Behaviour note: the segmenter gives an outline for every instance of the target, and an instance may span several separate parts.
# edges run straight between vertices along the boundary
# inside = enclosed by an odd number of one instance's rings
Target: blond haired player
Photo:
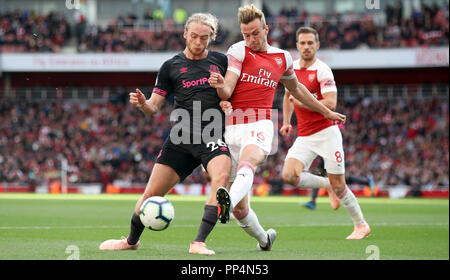
[[[210,14],[198,13],[193,15],[186,21],[184,36],[186,40],[186,46],[185,50],[163,63],[159,72],[156,84],[149,100],[138,90],[130,94],[130,103],[148,115],[153,115],[157,113],[168,95],[174,95],[175,103],[175,109],[189,114],[189,121],[186,125],[189,129],[187,141],[179,142],[174,127],[184,124],[180,120],[172,127],[170,135],[164,144],[158,156],[144,193],[137,203],[131,221],[130,232],[127,238],[107,240],[100,245],[99,250],[133,250],[138,249],[140,236],[145,228],[139,217],[139,211],[142,204],[149,196],[163,196],[179,182],[183,181],[196,168],[202,164],[211,178],[211,193],[204,208],[204,214],[194,241],[190,243],[189,253],[207,255],[212,255],[216,253],[206,247],[205,240],[217,223],[218,217],[218,208],[215,195],[217,188],[227,184],[231,167],[230,153],[223,139],[224,125],[224,116],[219,105],[221,99],[218,95],[216,89],[211,87],[208,82],[211,71],[225,73],[227,66],[227,59],[224,54],[206,49],[210,42],[215,38],[217,30],[217,18]],[[196,118],[194,114],[196,102],[200,102],[202,116],[205,111],[221,113],[220,120],[215,118],[209,121],[203,121]],[[204,141],[202,130],[212,125],[218,127],[221,135],[215,135],[214,141]],[[201,132],[194,129],[196,125],[201,128]],[[195,143],[194,139],[200,137],[199,143]]]
[[[231,46],[228,51],[228,67],[225,78],[219,74],[211,74],[210,81],[211,86],[216,87],[219,95],[225,100],[229,98],[234,115],[226,127],[225,140],[229,146],[232,157],[233,166],[230,178],[231,185],[229,193],[226,188],[218,188],[217,197],[221,212],[219,217],[222,223],[228,222],[230,209],[243,230],[258,241],[257,248],[266,251],[270,250],[277,234],[275,230],[270,229],[266,232],[259,223],[257,216],[249,205],[248,194],[253,184],[255,169],[265,160],[271,149],[274,130],[271,118],[271,112],[275,91],[278,83],[280,82],[291,91],[293,96],[301,101],[310,108],[324,115],[327,119],[344,122],[346,117],[332,111],[316,100],[303,85],[299,84],[292,67],[292,58],[289,52],[270,46],[267,42],[268,27],[263,13],[252,4],[239,8],[238,15],[241,30],[244,40]],[[244,117],[235,116],[238,111],[243,113]]]
[[[291,133],[292,127],[290,123],[294,107],[297,119],[298,137],[287,153],[282,175],[284,182],[297,187],[328,188],[332,206],[337,210],[340,200],[354,222],[354,230],[346,239],[361,239],[370,234],[370,228],[364,218],[360,207],[356,198],[350,189],[346,186],[344,152],[342,144],[342,136],[338,126],[328,119],[310,109],[302,102],[292,98],[292,92],[288,89],[285,94],[283,104],[283,125],[279,132],[285,136]],[[301,27],[296,31],[297,47],[300,53],[300,59],[293,62],[293,67],[298,80],[309,89],[317,99],[331,110],[335,110],[337,103],[337,90],[332,72],[329,66],[315,56],[320,45],[318,34],[312,27]],[[317,155],[323,158],[325,168],[328,174],[328,179],[320,176],[313,175],[307,172]],[[335,198],[335,193],[339,198]]]

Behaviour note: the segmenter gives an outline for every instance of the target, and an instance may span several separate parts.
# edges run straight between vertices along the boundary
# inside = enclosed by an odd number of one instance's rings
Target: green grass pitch
[[[343,208],[333,212],[328,202],[328,198],[319,198],[317,210],[311,211],[299,205],[299,201],[307,201],[307,197],[252,197],[252,206],[265,230],[271,227],[278,231],[278,237],[271,252],[261,252],[256,249],[256,242],[239,228],[234,220],[225,225],[218,223],[207,240],[208,247],[217,253],[213,256],[188,255],[189,244],[195,236],[202,216],[205,197],[179,196],[172,195],[167,197],[175,206],[175,218],[169,229],[159,232],[154,232],[146,229],[141,238],[141,247],[136,251],[99,251],[98,246],[104,240],[128,235],[130,218],[139,195],[71,195],[12,194],[2,193],[0,197],[0,260],[20,259],[63,260],[76,257],[82,260],[124,260],[129,259],[162,260],[308,260],[328,259],[363,260],[377,257],[382,260],[403,259],[449,259],[449,199],[407,199],[393,200],[381,198],[358,198],[363,212],[372,229],[372,234],[363,240],[344,240],[354,230],[350,218]]]

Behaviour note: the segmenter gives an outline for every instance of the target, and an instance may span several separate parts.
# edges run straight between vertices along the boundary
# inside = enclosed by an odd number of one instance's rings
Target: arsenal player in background
[[[354,230],[346,239],[361,239],[370,234],[370,228],[364,218],[358,202],[351,190],[346,186],[344,152],[342,142],[342,135],[338,127],[334,122],[311,110],[301,102],[291,97],[292,93],[288,88],[285,94],[283,104],[283,125],[279,132],[285,136],[291,133],[292,127],[290,123],[294,108],[297,120],[298,137],[287,153],[283,170],[283,181],[296,187],[327,188],[330,195],[331,203],[334,209],[338,209],[340,200],[354,222]],[[296,31],[297,45],[301,58],[293,62],[293,67],[298,80],[323,104],[331,110],[335,110],[337,103],[337,90],[332,72],[329,66],[316,57],[316,52],[320,46],[318,33],[312,27],[301,27]],[[307,172],[317,155],[322,157],[329,178],[317,176]]]

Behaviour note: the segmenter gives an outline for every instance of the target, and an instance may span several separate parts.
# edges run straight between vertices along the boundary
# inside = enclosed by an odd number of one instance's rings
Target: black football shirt
[[[187,58],[183,52],[176,55],[172,58],[163,63],[158,74],[156,84],[152,93],[158,94],[165,97],[172,95],[174,96],[174,110],[182,109],[189,115],[190,121],[190,130],[191,135],[201,133],[200,129],[202,130],[212,122],[221,122],[222,136],[225,126],[225,116],[219,104],[221,100],[218,95],[216,89],[211,87],[208,80],[211,72],[215,72],[225,76],[228,63],[226,55],[219,52],[209,50],[206,58],[198,60],[192,60]],[[220,119],[212,118],[208,118],[209,114],[204,114],[208,109],[213,109],[220,113]],[[175,124],[179,123],[182,119],[178,116]]]

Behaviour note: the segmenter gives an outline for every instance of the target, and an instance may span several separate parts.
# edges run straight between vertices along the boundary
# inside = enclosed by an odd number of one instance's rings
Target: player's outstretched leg
[[[257,248],[261,250],[267,251],[271,250],[272,247],[277,235],[276,231],[274,229],[270,229],[266,232],[260,224],[258,219],[254,211],[250,208],[249,203],[249,197],[247,194],[233,209],[233,213],[236,219],[238,224],[246,233],[254,238],[258,241]]]
[[[336,196],[331,187],[330,182],[328,178],[312,174],[312,173],[302,171],[304,170],[304,164],[300,160],[293,158],[287,158],[285,163],[283,167],[282,175],[284,183],[289,184],[295,187],[302,188],[311,188],[315,189],[322,188],[327,188],[330,199],[330,202],[333,209],[338,209],[340,205],[340,201]],[[316,209],[315,208],[315,203],[308,203],[302,204],[312,210]]]
[[[215,253],[214,251],[207,248],[205,241],[207,237],[214,227],[217,221],[218,206],[210,205],[205,205],[204,210],[204,214],[196,236],[194,241],[190,243],[189,253],[192,254],[210,255],[214,255]]]
[[[248,193],[252,189],[255,173],[255,169],[258,164],[254,164],[259,160],[255,159],[250,160],[252,161],[245,160],[241,160],[238,165],[235,178],[229,190],[229,193],[231,205],[232,208],[240,202]],[[249,157],[248,155],[251,151],[255,151],[255,153],[259,153],[260,159],[261,162],[265,156],[263,151],[258,147],[252,147],[247,146],[244,151],[246,156]]]
[[[229,180],[229,176],[231,168],[231,159],[228,154],[220,154],[213,157],[206,165],[206,169],[210,178],[211,190],[204,208],[204,213],[196,236],[193,242],[190,243],[189,254],[214,255],[214,251],[207,248],[205,243],[207,238],[214,228],[218,219],[219,208],[217,205],[217,189],[227,184]]]
[[[345,239],[360,239],[364,238],[370,234],[371,230],[364,218],[359,204],[355,196],[352,191],[348,188],[346,184],[344,175],[336,175],[328,174],[333,187],[338,197],[343,204],[343,206],[346,210],[353,221],[354,225],[354,231]]]
[[[130,234],[128,238],[122,237],[118,240],[114,239],[107,240],[101,243],[99,247],[100,250],[138,250],[140,243],[139,238],[145,228],[145,227],[140,220],[140,216],[133,212],[133,216],[131,220],[130,230]]]
[[[231,203],[230,196],[227,189],[223,187],[219,187],[216,194],[217,201],[219,205],[219,218],[220,222],[224,224],[228,222],[229,220]]]
[[[353,220],[354,224],[354,231],[350,235],[345,238],[347,239],[362,239],[368,236],[371,232],[370,226],[368,224],[365,220],[358,202],[352,191],[346,186],[345,190],[340,196],[342,202],[344,207],[350,215]]]
[[[99,247],[100,250],[137,250],[140,244],[139,240],[145,227],[140,220],[139,213],[142,203],[148,198],[154,196],[164,196],[180,179],[177,173],[172,168],[167,165],[156,163],[153,169],[145,190],[143,194],[136,204],[130,225],[130,232],[127,238],[123,237],[119,240],[115,239],[110,239],[101,243]]]

